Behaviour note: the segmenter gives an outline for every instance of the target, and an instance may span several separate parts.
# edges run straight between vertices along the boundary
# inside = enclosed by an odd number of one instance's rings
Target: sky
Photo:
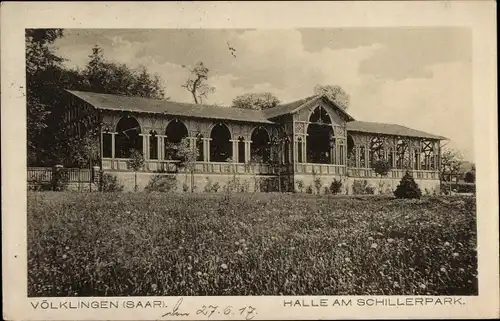
[[[191,94],[181,86],[189,76],[189,68],[201,60],[210,71],[208,83],[217,89],[204,102],[228,107],[236,96],[251,92],[272,92],[284,103],[313,95],[314,85],[339,85],[350,95],[348,112],[357,120],[394,123],[450,138],[444,144],[461,152],[465,160],[473,161],[472,48],[472,32],[465,28],[399,28],[271,29],[66,29],[63,37],[55,42],[56,53],[67,59],[66,66],[83,68],[88,61],[92,46],[99,44],[108,60],[127,64],[131,68],[143,66],[163,79],[166,93],[172,101],[193,102]],[[233,57],[228,46],[235,49]]]

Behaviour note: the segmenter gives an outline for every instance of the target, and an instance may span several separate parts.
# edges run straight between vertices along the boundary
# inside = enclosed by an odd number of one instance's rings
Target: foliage
[[[316,179],[315,177],[313,181],[314,187],[315,189],[317,194],[319,195],[321,193],[322,181],[320,177],[316,177]]]
[[[55,54],[53,45],[56,40],[62,37],[64,33],[62,29],[26,29],[25,33],[26,51],[26,76],[28,161],[29,165],[51,166],[55,163],[72,163],[75,159],[68,157],[67,151],[72,149],[76,151],[73,156],[76,158],[76,163],[84,161],[83,151],[85,142],[71,137],[66,126],[61,126],[67,105],[65,89],[92,91],[101,93],[130,95],[158,99],[166,99],[162,82],[158,75],[150,75],[144,67],[134,70],[125,65],[107,61],[104,56],[102,49],[96,45],[92,50],[88,64],[82,69],[68,69],[61,63],[65,60]]]
[[[475,179],[476,175],[474,170],[471,170],[467,172],[464,177],[464,181],[468,183],[475,183]]]
[[[258,110],[262,110],[270,108],[275,107],[281,102],[273,93],[263,92],[265,93],[247,93],[236,97],[233,101],[233,107],[237,108],[241,108]]]
[[[441,182],[441,189],[445,194],[449,194],[450,192],[451,191],[455,193],[475,193],[476,191],[476,185],[473,183],[463,183],[445,182]]]
[[[93,193],[33,193],[27,196],[27,246],[28,296],[40,297],[67,296],[133,296],[322,295],[358,295],[461,296],[478,294],[477,247],[475,200],[474,196],[433,197],[417,200],[384,198],[332,197],[257,193],[244,195],[184,194],[129,193],[125,194]]]
[[[191,94],[196,105],[197,104],[203,104],[203,99],[207,98],[208,94],[215,92],[215,87],[211,86],[207,84],[209,69],[204,66],[203,62],[198,62],[193,69],[190,70],[190,76],[182,86],[182,87],[187,89]]]
[[[389,161],[382,159],[378,159],[380,160],[377,160],[372,163],[372,167],[377,175],[381,176],[385,176],[388,174],[391,169],[391,165]]]
[[[128,167],[134,170],[134,190],[136,191],[138,190],[137,179],[137,172],[142,169],[145,163],[145,160],[143,154],[139,150],[133,149],[130,154],[130,159],[127,161]]]
[[[77,167],[81,168],[89,165],[90,162],[95,162],[98,160],[99,150],[98,129],[88,130],[83,136],[77,137],[79,136],[69,137],[65,146],[66,150],[64,154],[68,155],[66,162]]]
[[[138,70],[133,70],[126,65],[108,61],[104,56],[104,51],[97,45],[92,48],[92,54],[89,56],[90,60],[82,72],[84,89],[94,92],[102,93],[128,95],[162,100],[166,99],[163,85],[161,79],[157,74],[151,75],[144,66],[140,66]]]
[[[354,180],[353,183],[353,194],[356,195],[371,195],[375,193],[375,187],[369,184],[367,180]]]
[[[106,173],[101,174],[101,182],[100,180],[101,186],[101,191],[104,192],[119,192],[123,191],[124,188],[125,187],[118,182],[118,178],[114,175]]]
[[[415,181],[412,175],[408,172],[406,172],[404,176],[402,178],[399,184],[394,192],[394,195],[398,198],[410,198],[408,199],[416,198],[420,198],[422,194],[420,189],[418,185]]]
[[[442,151],[441,160],[441,177],[446,178],[450,176],[458,175],[460,173],[463,160],[461,155],[458,151],[451,149],[446,149]]]
[[[349,96],[340,86],[334,85],[316,85],[314,89],[314,95],[324,95],[328,97],[332,101],[338,105],[341,108],[345,110],[349,107],[349,100],[350,100]]]
[[[306,188],[306,193],[309,194],[313,194],[313,188],[311,184],[309,184]]]
[[[335,195],[339,193],[341,191],[342,185],[342,181],[335,178],[334,178],[330,185],[329,189],[331,193]]]
[[[303,180],[301,179],[300,179],[296,181],[296,185],[299,192],[302,193],[304,192],[304,189],[305,185]]]
[[[145,191],[150,192],[164,192],[162,193],[175,192],[177,189],[177,180],[176,175],[155,174],[150,180],[145,188]]]
[[[26,65],[27,121],[27,134],[28,160],[29,164],[40,163],[43,156],[50,149],[46,146],[44,135],[48,125],[49,117],[52,111],[51,106],[51,99],[54,94],[54,82],[62,67],[63,59],[55,55],[53,48],[51,46],[57,39],[63,36],[63,29],[26,29],[25,33]]]
[[[61,168],[62,169],[53,171],[51,181],[51,186],[53,191],[63,191],[67,190],[69,182],[69,176],[68,172]]]
[[[208,177],[206,178],[207,182],[204,188],[204,192],[211,193],[215,193],[219,191],[220,187],[220,186],[219,182],[217,182],[213,183],[211,179]]]
[[[182,186],[183,192],[188,192],[189,190],[189,186],[185,181]]]

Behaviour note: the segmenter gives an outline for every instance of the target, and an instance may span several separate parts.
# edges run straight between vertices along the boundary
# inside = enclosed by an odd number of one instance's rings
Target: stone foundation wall
[[[295,175],[293,184],[295,191],[300,192],[298,184],[299,180],[303,182],[302,192],[307,192],[309,185],[313,194],[317,194],[315,180],[319,178],[320,186],[320,194],[325,194],[325,188],[329,188],[334,178],[343,182],[340,194],[352,195],[357,194],[391,194],[396,188],[401,179],[381,178],[360,178],[330,175]],[[277,191],[277,184],[278,180],[277,176],[269,176],[244,174],[240,174],[233,176],[233,174],[202,174],[196,173],[194,176],[194,192],[204,192],[206,187],[218,183],[219,187],[218,191],[222,191],[229,186],[236,189],[241,192],[262,192],[269,191],[268,185],[270,181],[274,181],[274,190]],[[191,176],[183,174],[161,174],[146,172],[137,172],[137,179],[138,190],[142,192],[154,175],[176,175],[176,192],[191,191]],[[124,185],[124,191],[134,191],[134,173],[127,171],[104,171],[107,173],[116,176],[120,184]],[[440,194],[440,180],[416,179],[416,182],[419,186],[423,195]],[[287,176],[283,176],[281,180],[286,180]]]
[[[222,191],[229,186],[237,189],[242,192],[264,191],[265,180],[277,180],[277,177],[271,176],[244,174],[240,174],[233,176],[233,174],[204,174],[194,173],[194,192],[203,192],[210,186],[214,186],[217,182],[219,186],[218,191]],[[137,180],[138,190],[142,191],[148,184],[155,175],[176,176],[176,192],[182,192],[186,189],[191,192],[191,174],[180,174],[137,172]],[[124,185],[124,191],[134,191],[134,172],[124,171],[106,171],[104,172],[117,177],[119,184]]]

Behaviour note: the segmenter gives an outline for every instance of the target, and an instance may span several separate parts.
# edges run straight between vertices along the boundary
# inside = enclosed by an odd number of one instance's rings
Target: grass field
[[[377,197],[356,198],[340,197],[320,197],[292,194],[210,194],[182,195],[178,194],[33,192],[28,194],[28,296],[61,296],[230,295],[473,295],[477,294],[477,277],[475,197],[438,197],[411,201]]]

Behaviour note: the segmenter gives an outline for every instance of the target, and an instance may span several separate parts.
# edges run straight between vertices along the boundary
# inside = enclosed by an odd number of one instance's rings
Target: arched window
[[[165,142],[165,159],[169,160],[173,160],[177,159],[177,152],[179,145],[184,138],[188,136],[188,131],[186,127],[182,121],[176,119],[171,121],[170,121],[166,128],[165,133],[166,137]]]
[[[221,123],[218,123],[212,128],[210,136],[211,140],[210,145],[210,161],[217,162],[226,162],[232,155],[232,145],[230,141],[231,139],[231,134],[227,126]]]
[[[354,141],[351,135],[347,135],[347,160],[348,164],[346,164],[350,167],[356,167],[356,157],[354,147]]]
[[[384,148],[383,143],[380,137],[373,137],[370,142],[370,148],[369,152],[370,160],[370,166],[371,168],[376,161],[384,159]]]
[[[107,128],[104,133],[102,135],[102,145],[103,157],[106,158],[111,158],[113,153],[112,150],[112,135]]]
[[[204,150],[203,139],[203,135],[200,133],[199,132],[196,136],[196,147],[198,152],[197,155],[197,161],[204,161]]]
[[[404,169],[408,168],[410,164],[410,160],[409,149],[407,141],[400,139],[399,139],[397,143],[397,153],[396,164],[396,168],[400,169]]]
[[[332,142],[334,138],[331,124],[331,120],[327,112],[321,107],[317,107],[311,115],[309,119],[309,124],[307,130],[307,134],[308,134],[306,142],[307,148],[307,163],[319,163],[326,164],[331,163],[332,146]]]
[[[245,163],[245,141],[243,137],[239,137],[238,140],[238,163]]]
[[[366,168],[366,153],[365,146],[360,146],[360,167],[362,168]]]
[[[142,137],[140,136],[141,130],[140,126],[138,122],[134,117],[128,115],[121,118],[118,123],[116,127],[115,146],[115,156],[118,158],[130,158],[132,150],[142,151]]]
[[[158,137],[156,131],[152,130],[151,132],[150,130],[149,143],[149,158],[154,160],[158,159]]]
[[[251,137],[251,154],[253,159],[259,160],[259,162],[266,163],[270,161],[270,140],[268,132],[262,127],[258,127],[253,130]]]

